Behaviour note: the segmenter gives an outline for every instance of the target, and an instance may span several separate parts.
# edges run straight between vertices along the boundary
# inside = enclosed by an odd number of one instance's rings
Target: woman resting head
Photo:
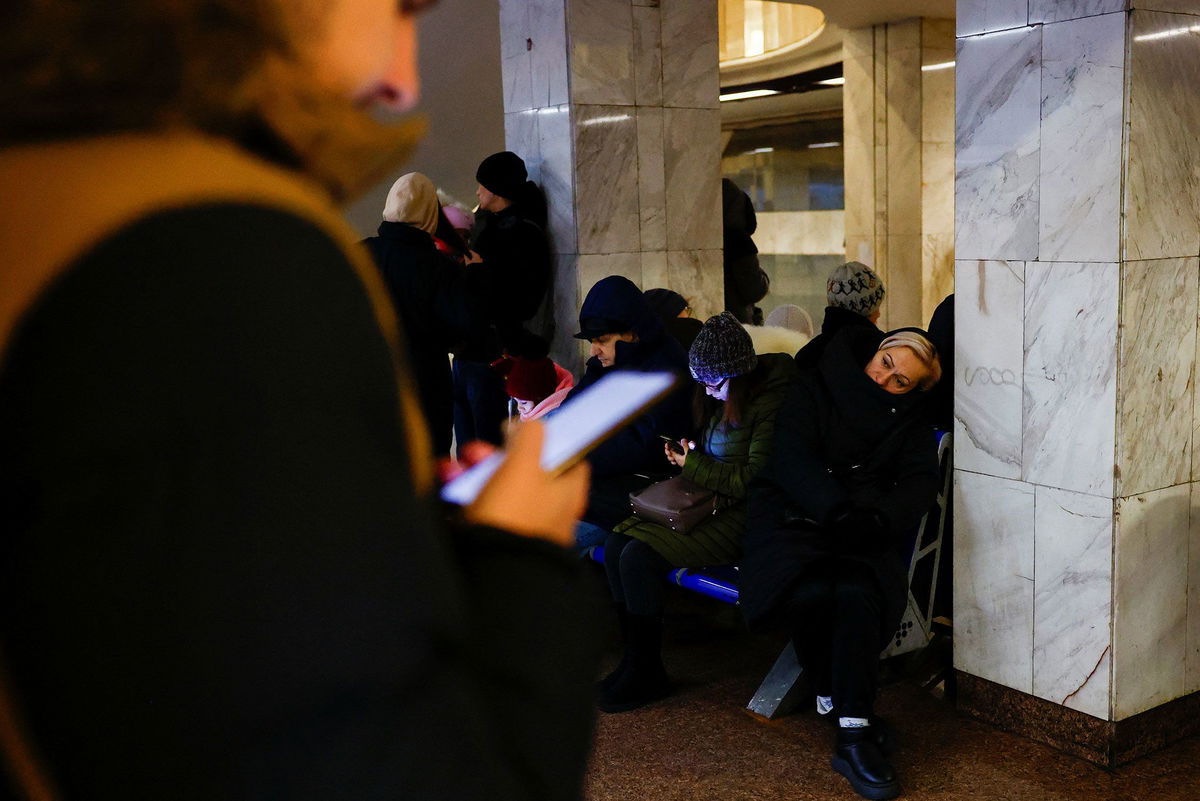
[[[941,364],[936,348],[924,334],[917,329],[905,328],[889,332],[880,344],[876,352],[866,365],[864,371],[875,383],[890,394],[905,394],[914,390],[925,391],[933,387],[941,378]]]

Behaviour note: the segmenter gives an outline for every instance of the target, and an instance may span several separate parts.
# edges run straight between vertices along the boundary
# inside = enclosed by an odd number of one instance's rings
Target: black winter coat
[[[723,220],[723,253],[725,308],[744,324],[754,323],[754,306],[767,295],[770,285],[769,276],[761,269],[757,255],[758,250],[751,237],[758,226],[753,204],[748,195],[728,179],[722,179]]]
[[[940,477],[934,435],[925,420],[923,394],[889,395],[862,372],[881,339],[882,333],[853,328],[833,338],[815,369],[803,371],[778,412],[771,462],[752,486],[742,568],[741,605],[752,628],[771,627],[776,606],[799,575],[816,564],[836,557],[867,564],[878,580],[885,598],[880,647],[894,631],[904,610],[907,576],[897,550],[936,497]],[[886,536],[878,548],[846,552],[833,520],[851,507],[878,511],[885,524]]]
[[[802,370],[817,367],[821,356],[831,339],[844,328],[862,329],[881,333],[877,326],[864,316],[835,306],[827,306],[820,333],[807,343],[795,356],[798,368]]]
[[[383,221],[378,229],[378,235],[364,240],[381,272],[407,338],[421,406],[430,428],[435,454],[449,454],[453,425],[453,387],[448,352],[468,333],[472,316],[465,285],[463,267],[437,250],[433,239],[428,233],[405,223]]]
[[[692,434],[690,399],[692,393],[687,357],[679,343],[666,332],[661,321],[632,282],[620,276],[610,276],[597,283],[588,294],[580,312],[580,318],[601,317],[625,323],[639,338],[634,342],[617,342],[615,364],[605,369],[594,356],[586,362],[584,375],[567,399],[582,391],[608,373],[619,370],[666,371],[679,375],[679,385],[669,395],[596,449],[588,457],[594,476],[599,478],[646,471],[663,472],[663,445],[659,435],[667,435],[677,439]]]
[[[468,286],[481,315],[466,344],[456,352],[460,358],[481,362],[493,362],[508,345],[516,340],[524,324],[536,315],[544,300],[551,282],[552,269],[549,245],[544,232],[534,223],[520,216],[515,207],[487,215],[476,234],[472,247],[483,259],[483,263],[466,266]]]

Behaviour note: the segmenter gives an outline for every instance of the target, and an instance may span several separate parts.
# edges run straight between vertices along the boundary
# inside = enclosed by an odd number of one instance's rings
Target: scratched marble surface
[[[1127,0],[1029,0],[1029,24],[1050,23],[1089,17],[1122,11],[1126,8]]]
[[[1117,261],[1119,252],[1124,80],[1125,14],[1110,14],[1044,26],[1042,38],[1040,198],[1039,205],[1040,236],[1039,258],[1044,261]]]
[[[1187,671],[1185,687],[1186,693],[1200,691],[1200,484],[1192,483],[1190,487],[1191,494],[1190,539],[1188,566],[1188,586],[1187,639]]]
[[[1028,0],[957,0],[956,29],[958,36],[968,36],[1026,25],[1028,21]]]
[[[1128,496],[1188,482],[1192,471],[1193,441],[1194,364],[1196,359],[1197,317],[1197,279],[1200,274],[1200,259],[1194,258],[1128,262],[1122,265],[1121,325],[1120,330],[1117,461],[1121,468],[1115,495]]]
[[[1035,519],[1036,539],[1034,607],[1033,695],[1103,719],[1108,719],[1112,652],[1110,647],[1113,525],[1113,503],[1111,499],[1037,486]]]
[[[956,264],[955,339],[955,466],[995,476],[1017,479],[1021,478],[1022,431],[1024,296],[1025,262],[972,261],[958,260]]]
[[[1121,720],[1184,695],[1186,683],[1187,614],[1190,486],[1182,485],[1120,500],[1115,552],[1114,665],[1113,706],[1116,720]]]
[[[958,40],[956,75],[956,183],[955,188],[956,258],[1022,260],[1038,259],[1038,221],[1040,153],[1040,92],[1042,27],[1036,27]]]
[[[633,16],[628,7],[621,13],[616,13],[612,0],[571,0],[567,24],[568,32],[571,100],[576,103],[602,105],[633,105],[635,101],[635,86],[634,63],[632,57],[634,38]]]
[[[1116,381],[1119,272],[1117,264],[1027,263],[1025,275],[1024,380],[1022,479],[1047,486],[1113,498],[1116,418]]]
[[[1026,693],[1032,693],[1032,651],[1034,619],[1034,486],[1025,483],[955,470],[954,529],[954,656],[955,668]]]
[[[1131,13],[1128,143],[1129,160],[1125,185],[1125,259],[1147,259],[1194,256],[1200,251],[1200,177],[1194,167],[1200,160],[1200,140],[1196,137],[1195,121],[1200,118],[1200,94],[1194,90],[1200,81],[1200,37],[1188,29],[1200,22],[1195,16],[1136,11]],[[1193,165],[1192,169],[1181,169],[1179,165]]]

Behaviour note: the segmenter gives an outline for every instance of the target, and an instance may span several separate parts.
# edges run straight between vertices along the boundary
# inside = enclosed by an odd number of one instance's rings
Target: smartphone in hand
[[[659,435],[660,439],[666,442],[671,451],[677,454],[682,455],[686,453],[685,450],[678,440],[665,435]]]

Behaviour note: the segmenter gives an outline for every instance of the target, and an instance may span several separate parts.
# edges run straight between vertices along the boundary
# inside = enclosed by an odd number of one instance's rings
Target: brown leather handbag
[[[717,507],[717,494],[696,484],[680,475],[653,484],[643,489],[630,493],[630,502],[634,514],[643,519],[657,523],[680,533],[686,533],[699,523],[715,514]]]

